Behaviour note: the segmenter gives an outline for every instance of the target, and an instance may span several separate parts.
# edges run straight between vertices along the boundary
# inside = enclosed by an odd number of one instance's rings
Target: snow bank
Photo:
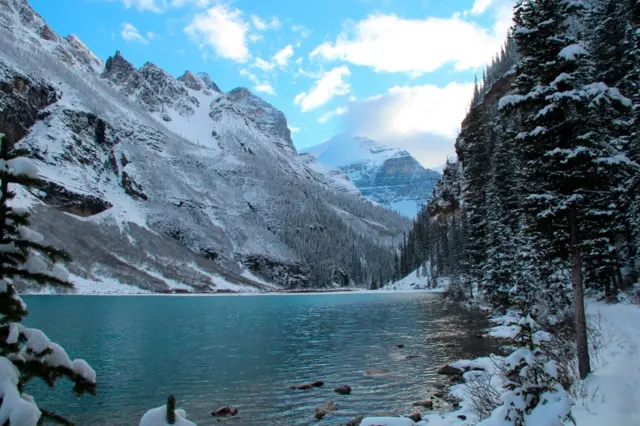
[[[414,271],[406,277],[386,285],[382,288],[385,290],[409,291],[420,290],[424,290],[432,292],[443,292],[447,290],[450,282],[449,278],[443,277],[436,280],[436,288],[430,288],[430,280],[428,276],[418,276],[418,271]]]
[[[164,406],[152,409],[145,413],[140,422],[139,426],[197,426],[196,424],[186,419],[186,412],[181,409],[175,409],[176,419],[175,424],[169,425],[166,421],[167,407],[165,404]]]
[[[426,425],[427,423],[423,422],[417,423],[417,424],[410,419],[406,418],[386,417],[368,417],[363,419],[359,426],[407,426]]]

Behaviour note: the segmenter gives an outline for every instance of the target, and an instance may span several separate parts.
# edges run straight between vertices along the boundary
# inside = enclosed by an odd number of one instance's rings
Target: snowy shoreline
[[[403,293],[428,294],[442,294],[445,289],[411,290],[388,290],[362,290],[340,291],[320,291],[298,292],[243,292],[229,293],[225,292],[215,293],[30,293],[26,292],[21,295],[30,297],[37,296],[45,296],[49,297],[64,296],[69,296],[124,297],[243,297],[284,296],[332,295],[363,294],[377,294],[384,295]]]
[[[577,380],[572,387],[572,413],[578,426],[599,426],[606,424],[625,426],[640,425],[640,390],[637,385],[640,381],[640,327],[640,306],[629,303],[609,304],[589,298],[586,304],[587,313],[589,317],[596,320],[604,337],[600,343],[592,366],[594,371],[584,380]],[[481,422],[474,410],[470,388],[467,384],[475,380],[485,380],[498,394],[502,392],[502,381],[498,370],[506,358],[501,356],[493,355],[469,360],[452,360],[449,366],[459,369],[464,382],[450,385],[448,395],[459,400],[459,408],[454,411],[438,412],[423,411],[421,421],[415,422],[406,417],[388,418],[365,417],[364,425],[395,426],[472,426]],[[487,337],[508,339],[514,333],[511,324],[515,317],[507,315],[490,318],[495,325],[488,330]],[[497,423],[490,419],[482,421],[482,425],[503,426],[509,423]]]

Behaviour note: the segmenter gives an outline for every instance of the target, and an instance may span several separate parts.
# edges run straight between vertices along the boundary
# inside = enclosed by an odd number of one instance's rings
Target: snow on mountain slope
[[[361,195],[360,191],[350,179],[347,175],[342,172],[339,168],[332,167],[319,162],[316,157],[308,153],[301,153],[299,156],[299,160],[309,168],[315,172],[333,186],[347,193]]]
[[[0,29],[25,45],[34,45],[53,54],[57,58],[65,63],[84,70],[92,72],[102,69],[103,64],[74,34],[65,38],[61,37],[48,26],[42,17],[31,8],[26,0],[0,0]]]
[[[46,23],[22,0],[0,0],[0,130],[30,153],[47,185],[33,194],[40,200],[33,205],[35,225],[51,242],[70,251],[77,261],[67,266],[70,272],[84,281],[80,291],[109,283],[109,292],[120,283],[156,293],[188,288],[197,291],[272,289],[265,281],[284,287],[326,286],[344,274],[364,283],[371,274],[388,274],[392,268],[392,247],[408,227],[408,221],[351,194],[297,157],[284,114],[242,87],[223,94],[207,74],[184,73],[178,80],[149,62],[137,70],[117,52],[100,71],[91,51],[74,37],[62,38],[46,27]]]
[[[437,172],[424,168],[407,151],[397,148],[384,146],[368,138],[343,135],[338,135],[326,142],[303,150],[317,158],[319,162],[329,166],[340,168],[367,198],[408,217],[415,217],[420,208],[431,196],[433,188],[440,176]]]

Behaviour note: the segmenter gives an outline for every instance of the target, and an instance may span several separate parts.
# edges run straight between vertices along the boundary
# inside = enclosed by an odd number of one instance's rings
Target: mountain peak
[[[114,56],[109,56],[105,64],[105,68],[102,74],[102,77],[109,77],[116,73],[124,73],[129,74],[137,72],[134,66],[128,61],[124,58],[119,50],[116,50]]]
[[[178,81],[182,82],[186,87],[193,90],[200,91],[204,88],[202,83],[200,79],[194,75],[194,74],[187,70],[182,76],[178,77]]]
[[[208,73],[204,72],[197,72],[196,76],[201,79],[208,88],[218,93],[222,93],[222,91],[219,87],[212,79]]]
[[[409,217],[414,217],[422,204],[426,203],[432,192],[433,187],[439,178],[439,173],[424,168],[408,151],[398,147],[387,146],[371,139],[364,137],[345,134],[339,134],[324,143],[302,150],[313,155],[323,164],[341,169],[361,191],[364,196],[369,199]]]
[[[237,87],[228,92],[229,97],[235,100],[239,100],[248,98],[254,95],[246,88],[244,87]]]

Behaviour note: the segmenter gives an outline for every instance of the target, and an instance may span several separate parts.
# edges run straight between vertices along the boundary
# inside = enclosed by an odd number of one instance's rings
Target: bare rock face
[[[240,87],[232,90],[218,98],[212,105],[210,115],[213,120],[225,115],[230,114],[241,117],[245,120],[249,121],[259,130],[273,137],[275,143],[294,152],[295,150],[286,118],[283,113],[275,108],[269,103],[254,95],[246,88]]]
[[[15,142],[25,136],[29,128],[34,125],[41,110],[57,101],[58,97],[54,87],[43,81],[38,81],[29,77],[12,72],[4,67],[0,61],[0,74],[5,76],[0,82],[0,127],[10,143]]]
[[[215,92],[219,93],[223,93],[221,89],[218,86],[211,78],[207,73],[203,72],[199,72],[198,74],[197,72],[197,77],[201,79],[204,83],[207,88],[212,90]]]
[[[193,90],[200,91],[204,89],[204,85],[202,84],[201,80],[189,71],[187,71],[181,76],[177,80],[181,82],[188,88]]]

